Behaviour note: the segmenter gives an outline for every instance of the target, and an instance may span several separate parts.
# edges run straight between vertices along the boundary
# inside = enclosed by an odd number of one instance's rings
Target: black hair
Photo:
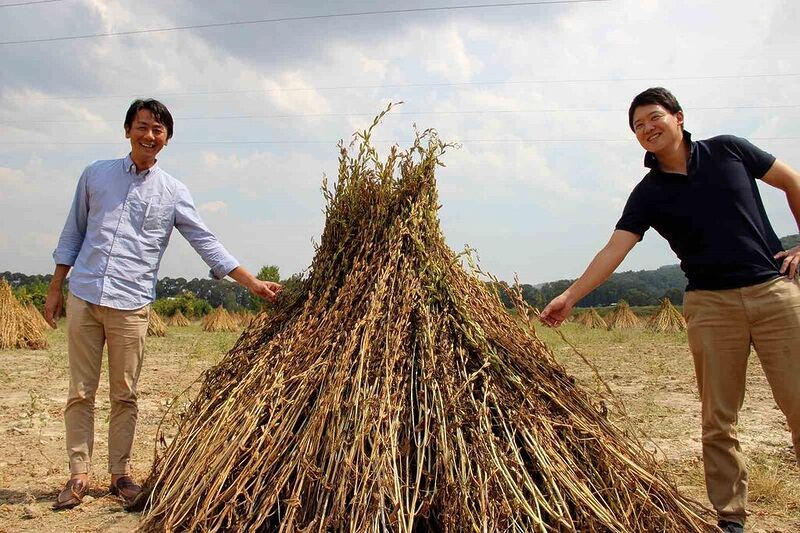
[[[154,99],[138,99],[132,102],[126,114],[124,125],[125,131],[128,132],[131,128],[135,117],[138,112],[143,109],[151,112],[157,121],[165,126],[167,131],[167,139],[171,139],[173,135],[173,128],[174,122],[171,114],[165,105]]]
[[[635,131],[633,125],[633,118],[636,108],[647,105],[660,105],[672,114],[683,111],[678,101],[670,91],[662,87],[654,87],[646,90],[637,95],[633,100],[628,111],[629,122],[629,126],[632,131]]]

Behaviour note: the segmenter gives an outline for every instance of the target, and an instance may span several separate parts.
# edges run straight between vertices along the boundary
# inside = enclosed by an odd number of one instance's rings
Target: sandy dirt
[[[97,397],[91,499],[73,510],[54,512],[49,507],[68,476],[62,415],[68,385],[66,346],[63,323],[59,329],[48,333],[50,349],[39,351],[0,351],[0,531],[134,531],[140,515],[124,512],[120,500],[108,493],[109,476],[106,472],[109,405],[106,368]],[[673,476],[682,491],[708,506],[703,483],[700,451],[699,406],[685,335],[653,335],[640,330],[606,332],[568,325],[561,329],[569,340],[597,365],[603,378],[623,402],[629,416],[618,420],[648,434],[645,443]],[[754,356],[751,361],[747,396],[740,423],[740,438],[751,467],[751,515],[748,532],[800,532],[800,470],[794,465],[789,433]],[[237,339],[237,333],[207,334],[196,325],[187,328],[169,328],[166,339],[149,338],[139,388],[139,426],[133,456],[133,476],[140,481],[149,473],[157,427],[172,398],[192,383],[208,367],[218,361]],[[550,330],[540,332],[559,360],[589,388],[600,388],[590,369]]]

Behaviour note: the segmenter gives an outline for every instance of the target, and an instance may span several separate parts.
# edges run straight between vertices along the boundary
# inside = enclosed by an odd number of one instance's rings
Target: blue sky
[[[122,124],[126,107],[134,97],[156,97],[167,103],[176,119],[175,136],[159,157],[160,166],[188,185],[207,223],[226,246],[249,269],[276,263],[285,276],[308,267],[323,224],[322,176],[336,173],[337,141],[366,126],[388,102],[404,101],[374,135],[385,147],[411,139],[414,125],[436,128],[445,140],[462,143],[462,149],[448,152],[439,175],[442,229],[452,248],[476,247],[483,267],[501,278],[533,283],[578,276],[610,234],[631,189],[643,175],[642,152],[627,126],[626,108],[635,93],[660,84],[674,91],[686,110],[687,128],[697,139],[727,132],[745,137],[800,169],[800,36],[800,3],[792,1],[610,1],[336,17],[40,43],[0,45],[0,270],[48,274],[53,268],[51,256],[81,171],[92,160],[122,157],[128,152]],[[208,0],[119,1],[65,0],[0,9],[1,42],[236,21],[398,9],[398,3],[333,0],[326,2],[215,2]],[[161,276],[203,277],[208,269],[176,232],[162,264]],[[644,269],[677,262],[665,242],[650,231],[619,269]],[[779,236],[797,231],[782,194],[762,186],[769,216]],[[403,9],[470,5],[469,1],[432,0],[403,2]]]

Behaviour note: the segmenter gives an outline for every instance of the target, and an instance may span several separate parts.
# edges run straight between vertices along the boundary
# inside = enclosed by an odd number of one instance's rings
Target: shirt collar
[[[132,174],[137,177],[144,178],[148,177],[154,171],[158,170],[158,166],[157,159],[153,166],[141,172],[135,173],[137,168],[131,157],[130,152],[124,159],[123,164],[125,172],[129,174]]]
[[[645,155],[644,160],[644,166],[651,169],[659,169],[658,161],[654,153],[648,151]],[[683,132],[684,140],[688,143],[689,147],[689,160],[691,161],[694,154],[695,148],[695,144],[691,138],[691,133],[685,130]],[[687,164],[688,167],[688,161]]]

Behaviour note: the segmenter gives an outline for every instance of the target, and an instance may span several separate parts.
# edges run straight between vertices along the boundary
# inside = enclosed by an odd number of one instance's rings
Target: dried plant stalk
[[[141,501],[147,505],[141,529],[209,531],[527,531],[714,531],[700,516],[701,507],[682,497],[645,450],[607,420],[595,397],[578,387],[534,333],[509,314],[478,276],[467,272],[443,239],[437,216],[438,202],[434,172],[447,148],[432,131],[421,132],[408,152],[392,148],[382,161],[369,142],[371,130],[359,133],[352,153],[341,145],[338,180],[327,194],[326,226],[308,275],[284,294],[272,313],[259,315],[222,362],[205,374],[200,393],[186,409],[175,438],[158,452]]]

